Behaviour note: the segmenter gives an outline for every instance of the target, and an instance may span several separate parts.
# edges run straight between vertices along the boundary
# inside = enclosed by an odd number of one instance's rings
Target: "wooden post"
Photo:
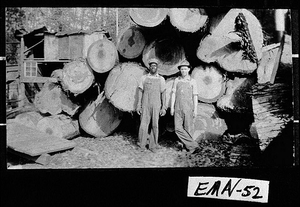
[[[116,8],[116,40],[118,36],[118,8]]]
[[[19,72],[20,76],[19,83],[19,95],[18,100],[19,98],[19,102],[18,106],[20,107],[22,107],[24,106],[25,92],[25,83],[22,82],[24,77],[24,47],[25,47],[24,43],[24,39],[25,38],[21,37],[21,44],[20,55]]]

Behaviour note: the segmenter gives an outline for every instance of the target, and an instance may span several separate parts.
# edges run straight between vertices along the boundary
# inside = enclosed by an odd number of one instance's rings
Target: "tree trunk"
[[[206,25],[208,17],[209,16],[201,14],[199,9],[181,8],[171,8],[169,12],[170,20],[172,25],[182,31],[187,32],[195,32]]]
[[[118,50],[121,55],[126,58],[131,59],[135,58],[141,55],[146,43],[145,40],[145,39],[141,31],[138,27],[134,26],[132,26],[130,27],[125,29],[125,30],[121,35],[118,40],[117,47]]]
[[[154,27],[158,25],[165,19],[167,15],[169,10],[164,8],[130,8],[130,9],[129,13],[132,20],[137,24],[141,26],[150,27]]]
[[[50,82],[46,82],[40,92],[36,94],[34,101],[35,106],[41,113],[46,114],[44,113],[49,113],[52,115],[56,115],[62,112],[63,111],[67,113],[72,116],[76,113],[79,107],[78,105],[73,103],[62,90],[59,86],[55,84]]]
[[[225,91],[225,84],[223,75],[222,75],[216,67],[212,66],[208,66],[202,67],[203,66],[199,66],[195,68],[194,68],[192,72],[191,77],[195,79],[197,83],[198,89],[198,100],[203,102],[210,103],[216,102],[224,93]]]
[[[197,57],[201,60],[208,63],[216,62],[224,69],[230,72],[251,73],[256,69],[262,56],[263,35],[261,25],[257,18],[249,11],[244,9],[232,9],[222,18],[216,18],[215,21],[211,23],[210,34],[201,41],[197,51]]]
[[[144,64],[148,69],[149,67],[149,62],[148,64],[149,59],[154,58],[158,59],[158,73],[161,75],[169,76],[175,74],[179,72],[178,68],[177,68],[180,64],[185,59],[185,55],[183,47],[175,40],[171,38],[168,38],[164,39],[159,39],[153,42],[146,46],[143,52],[143,56],[142,59]]]
[[[80,134],[79,129],[79,125],[77,120],[74,120],[66,116],[61,114],[56,116],[45,117],[38,122],[37,125],[37,129],[47,134],[55,136],[60,138],[69,139],[73,138],[78,135]]]
[[[118,65],[111,70],[106,80],[104,89],[105,91],[105,95],[114,106],[122,111],[131,112],[136,111],[137,104],[138,100],[138,86],[142,75],[146,74],[146,69],[136,63],[129,62],[127,63],[123,63]]]
[[[99,73],[103,73],[107,72],[112,69],[115,64],[117,63],[118,59],[118,55],[117,50],[115,46],[112,42],[105,38],[95,42],[89,47],[87,56],[87,60],[89,65],[95,72]]]
[[[82,60],[77,60],[66,64],[63,69],[62,86],[65,91],[69,91],[75,95],[81,94],[85,91],[91,86],[94,81],[94,76],[92,72],[86,63],[86,61],[81,59]]]
[[[79,117],[79,123],[82,129],[87,133],[93,136],[98,137],[105,137],[111,134],[119,125],[121,121],[122,117],[122,112],[117,109],[111,104],[108,101],[105,97],[103,91],[97,98],[96,100],[88,104],[80,114]]]

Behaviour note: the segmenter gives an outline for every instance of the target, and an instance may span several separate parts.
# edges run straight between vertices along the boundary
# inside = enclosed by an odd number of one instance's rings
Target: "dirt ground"
[[[7,160],[8,169],[61,169],[70,168],[74,169],[91,168],[164,168],[195,167],[230,167],[234,166],[245,167],[250,167],[256,165],[252,155],[253,147],[238,145],[240,146],[231,146],[222,142],[220,138],[208,139],[198,141],[201,151],[196,154],[192,154],[183,149],[174,134],[168,132],[161,136],[159,142],[160,147],[156,152],[146,151],[141,151],[137,144],[137,139],[136,135],[119,132],[105,138],[83,137],[82,136],[72,139],[77,144],[73,149],[52,154],[49,165],[42,165],[8,153]]]

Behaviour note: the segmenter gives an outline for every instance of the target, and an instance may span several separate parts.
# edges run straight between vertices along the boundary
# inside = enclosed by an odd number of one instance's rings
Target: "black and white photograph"
[[[120,7],[113,6],[83,7],[5,7],[5,48],[6,86],[5,90],[6,108],[6,136],[5,167],[7,173],[22,172],[29,173],[38,171],[55,172],[67,171],[76,172],[88,171],[110,173],[119,175],[140,172],[183,172],[180,179],[189,184],[185,189],[176,190],[176,194],[185,197],[204,195],[218,196],[228,192],[228,200],[240,191],[233,191],[241,180],[220,178],[211,188],[202,186],[200,181],[195,185],[190,184],[195,181],[190,176],[222,176],[221,170],[226,170],[225,177],[233,177],[227,170],[242,169],[284,169],[299,166],[299,138],[295,138],[295,119],[295,110],[298,114],[299,101],[295,101],[295,84],[295,62],[299,57],[293,50],[294,44],[293,21],[298,21],[298,12],[288,8],[194,7]],[[268,192],[249,184],[240,194],[242,202],[267,202],[267,198],[259,201],[263,196],[268,196]],[[263,174],[252,176],[246,173],[238,177],[248,179],[264,179]],[[200,174],[201,170],[214,173]],[[226,182],[224,187],[217,183]],[[172,189],[172,183],[167,189]]]

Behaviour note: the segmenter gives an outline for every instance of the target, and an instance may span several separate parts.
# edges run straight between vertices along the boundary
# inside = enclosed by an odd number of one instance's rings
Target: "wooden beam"
[[[48,81],[53,82],[57,82],[57,78],[45,77],[24,77],[22,78],[21,79],[21,83],[44,83]]]

